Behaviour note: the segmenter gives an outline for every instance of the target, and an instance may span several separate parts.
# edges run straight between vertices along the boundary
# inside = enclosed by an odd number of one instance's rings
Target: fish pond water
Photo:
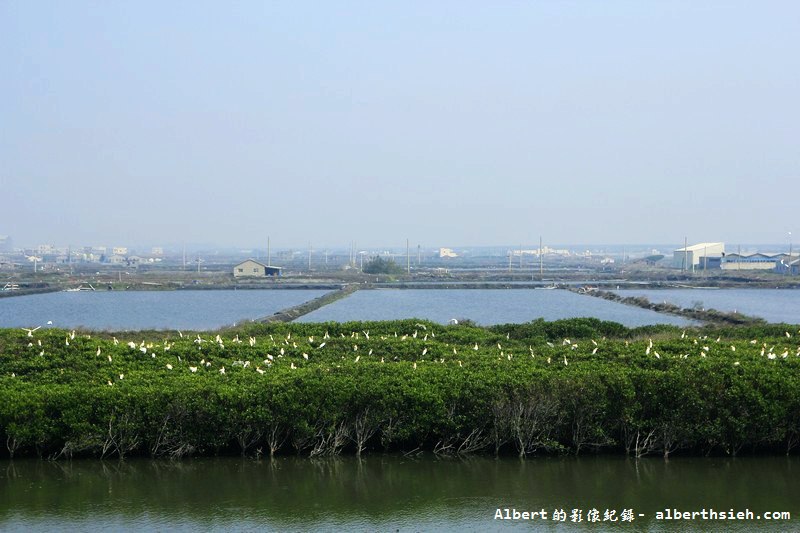
[[[641,289],[619,290],[613,291],[624,297],[643,296],[655,303],[667,302],[686,308],[697,306],[707,309],[711,308],[725,312],[731,312],[735,311],[748,315],[762,318],[771,323],[785,323],[796,324],[800,323],[800,290],[786,289],[747,289],[734,288],[730,289],[653,289],[647,290]]]
[[[540,318],[551,320],[579,317],[593,317],[603,320],[614,321],[630,327],[652,324],[687,325],[693,323],[686,319],[588,296],[580,295],[564,290],[510,289],[379,289],[358,291],[350,296],[301,317],[296,321],[307,322],[374,320],[389,320],[409,318],[422,318],[445,324],[451,319],[470,319],[482,325],[525,322]]]
[[[316,298],[328,292],[323,290],[272,289],[264,290],[132,291],[61,292],[0,299],[0,327],[29,327],[44,326],[51,320],[54,327],[116,330],[169,329],[204,330],[227,326],[239,321],[257,319]],[[687,325],[693,323],[687,319],[560,290],[513,289],[379,289],[360,291],[301,317],[299,322],[314,322],[419,318],[446,323],[452,318],[469,318],[483,325],[524,322],[540,318],[548,320],[576,317],[591,317],[618,322],[629,327],[651,324]]]
[[[523,528],[538,531],[797,531],[800,527],[800,457],[780,457],[633,459],[621,457],[565,457],[522,459],[479,456],[462,459],[437,459],[431,455],[414,458],[381,454],[320,460],[292,457],[259,460],[227,458],[163,461],[136,459],[123,462],[92,460],[54,461],[22,460],[0,461],[0,531],[119,531],[123,530],[174,531],[489,531]],[[656,513],[667,509],[682,511],[753,511],[754,520],[657,520]],[[512,518],[514,511],[545,511],[546,519],[504,520],[506,508]],[[790,512],[791,519],[766,520],[766,512]],[[581,510],[580,522],[573,521],[573,509]],[[633,522],[619,521],[626,512]],[[598,521],[590,521],[596,509]]]
[[[69,328],[83,327],[92,329],[109,330],[180,329],[206,330],[231,325],[238,321],[265,317],[285,308],[294,306],[322,295],[329,291],[294,289],[286,290],[271,289],[263,290],[139,291],[60,292],[5,298],[0,299],[0,327],[29,327],[45,326],[51,320],[54,327]]]

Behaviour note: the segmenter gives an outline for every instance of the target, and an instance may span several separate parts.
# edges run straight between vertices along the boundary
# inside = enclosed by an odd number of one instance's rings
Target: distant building
[[[734,253],[726,254],[722,259],[721,268],[725,270],[770,270],[778,268],[780,263],[788,259],[788,254],[784,253],[766,253],[759,252],[755,253],[743,254]]]
[[[446,248],[440,248],[439,251],[439,257],[442,258],[453,258],[458,257],[458,254],[453,251],[452,249]]]
[[[256,277],[277,276],[281,276],[281,267],[269,266],[254,260],[249,259],[234,266],[233,270],[233,274],[235,278],[244,277]]]
[[[128,248],[126,247],[113,247],[112,252],[113,255],[120,255],[124,256],[128,254]]]
[[[152,255],[157,256],[161,256],[164,254],[163,249],[162,247],[152,247],[151,252]]]
[[[701,264],[701,258],[717,258],[717,260],[725,255],[724,243],[701,243],[674,250],[673,261],[673,267],[681,269],[693,270],[697,267],[711,266]]]
[[[7,235],[0,235],[0,251],[8,252],[13,250],[13,245],[11,237]]]
[[[780,259],[775,264],[775,271],[782,274],[790,273],[792,275],[796,275],[800,266],[800,259],[798,259],[798,253],[792,253],[790,258],[789,254],[780,254]]]

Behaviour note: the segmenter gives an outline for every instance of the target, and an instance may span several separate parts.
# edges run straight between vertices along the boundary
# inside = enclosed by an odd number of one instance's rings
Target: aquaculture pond
[[[184,291],[113,291],[59,292],[0,299],[0,327],[28,327],[47,326],[50,321],[54,327],[71,328],[83,327],[93,329],[120,330],[167,329],[189,329],[200,330],[217,328],[245,320],[251,320],[270,315],[282,309],[294,306],[322,295],[329,291],[293,289],[289,290],[271,289],[267,290],[206,290]]]
[[[796,324],[800,323],[800,290],[786,289],[749,289],[733,288],[729,289],[634,289],[613,291],[624,297],[637,296],[643,296],[655,303],[668,302],[685,308],[698,307],[707,309],[711,308],[725,312],[738,312],[748,315],[762,318],[771,323],[787,323]]]
[[[525,322],[539,318],[550,320],[578,317],[590,317],[617,322],[630,327],[652,324],[687,325],[693,323],[686,319],[588,296],[579,295],[565,290],[527,289],[379,289],[359,291],[346,298],[301,317],[298,322],[307,322],[373,320],[389,320],[409,318],[422,318],[445,324],[451,319],[470,319],[482,325]]]

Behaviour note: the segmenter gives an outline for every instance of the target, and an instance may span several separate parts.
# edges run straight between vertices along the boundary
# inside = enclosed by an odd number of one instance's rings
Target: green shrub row
[[[285,324],[255,325],[222,334],[218,342],[215,333],[125,333],[102,335],[55,330],[37,331],[30,338],[24,331],[0,330],[0,434],[5,440],[4,454],[50,457],[143,455],[177,457],[190,455],[294,453],[315,456],[382,451],[513,454],[611,452],[635,455],[773,453],[790,453],[800,441],[800,360],[796,328],[733,330],[659,328],[657,337],[646,338],[650,330],[634,330],[590,319],[492,327],[444,326],[418,321],[329,324]]]

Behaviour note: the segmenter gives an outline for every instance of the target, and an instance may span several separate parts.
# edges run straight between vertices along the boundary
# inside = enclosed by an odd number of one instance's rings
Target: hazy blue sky
[[[729,1],[529,2],[108,2],[0,0],[0,234],[10,234],[17,244],[211,242],[245,247],[263,243],[269,233],[275,245],[402,244],[407,237],[426,246],[534,243],[543,234],[547,242],[634,243],[721,240],[729,242],[785,242],[788,230],[798,235],[797,208],[800,197],[800,2]]]

